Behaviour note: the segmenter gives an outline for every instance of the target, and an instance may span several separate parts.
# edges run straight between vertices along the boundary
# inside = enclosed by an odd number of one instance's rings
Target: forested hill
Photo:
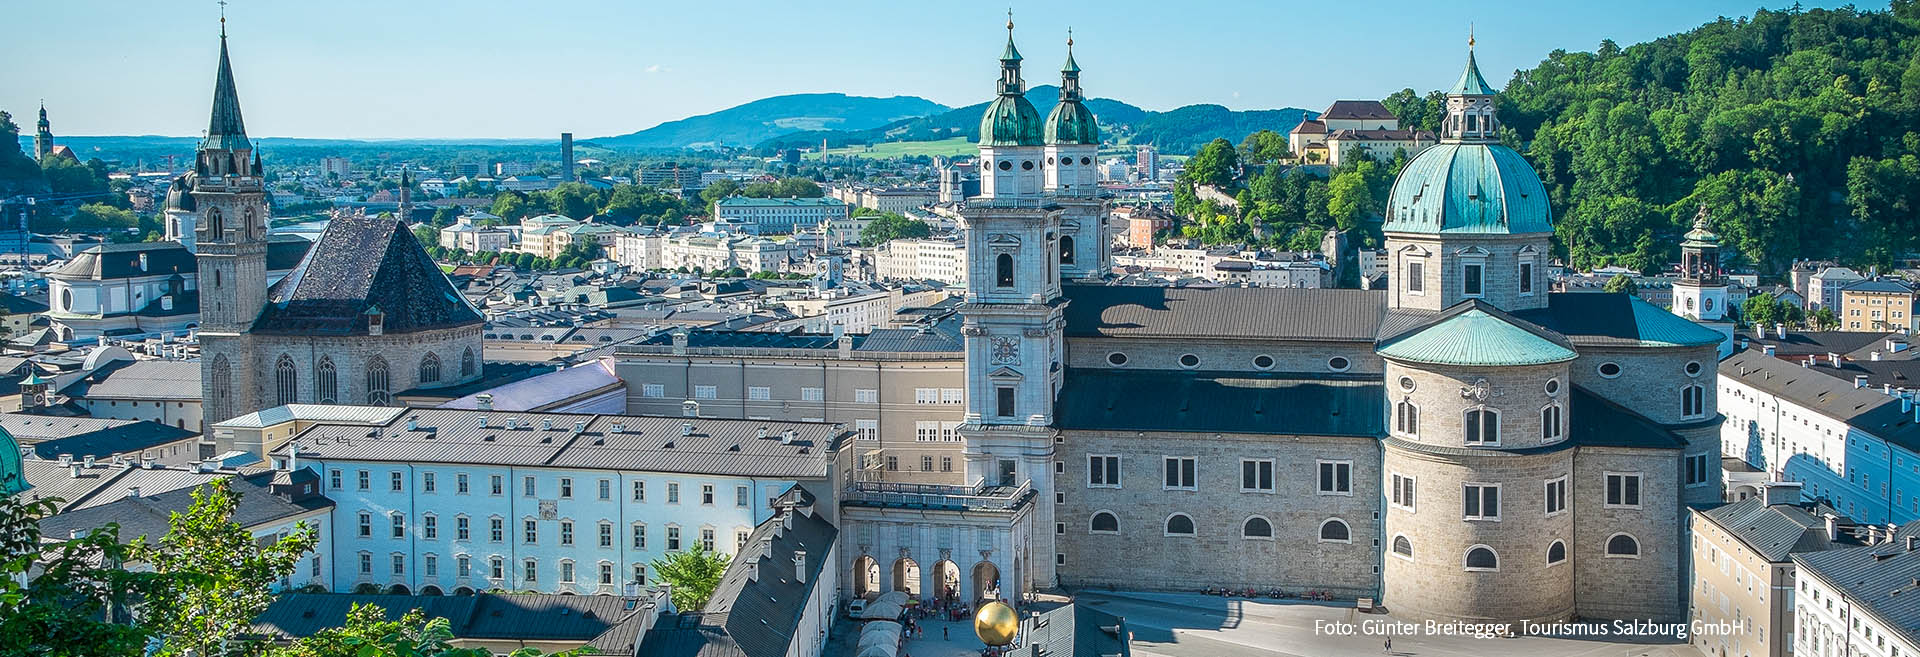
[[[1671,261],[1678,236],[1704,203],[1730,250],[1765,274],[1783,271],[1795,257],[1830,257],[1858,264],[1886,264],[1914,250],[1920,235],[1920,3],[1896,0],[1889,11],[1835,10],[1760,11],[1750,19],[1723,19],[1680,34],[1625,48],[1604,41],[1596,52],[1555,52],[1535,68],[1518,72],[1499,97],[1506,142],[1518,145],[1539,170],[1549,189],[1561,241],[1576,268],[1616,264],[1647,270]]]

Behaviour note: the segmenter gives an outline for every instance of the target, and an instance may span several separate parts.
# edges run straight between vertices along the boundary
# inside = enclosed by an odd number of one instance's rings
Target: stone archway
[[[852,585],[854,596],[858,598],[866,598],[878,595],[880,583],[880,570],[876,560],[866,554],[855,559],[852,575]]]
[[[943,559],[936,563],[933,569],[935,590],[931,593],[936,597],[944,599],[959,600],[962,590],[961,571],[958,565],[949,559]]]
[[[982,560],[974,566],[971,581],[973,595],[977,601],[994,600],[1000,598],[1000,573],[997,566],[991,562]]]
[[[421,588],[420,595],[427,596],[442,596],[446,594],[437,586],[433,585],[428,585]]]
[[[386,592],[389,594],[398,595],[408,595],[411,593],[406,585],[396,584],[390,587]]]
[[[913,559],[903,556],[895,561],[891,569],[892,583],[892,590],[905,592],[911,597],[918,598],[921,594],[921,570],[918,564]]]
[[[475,594],[475,590],[473,588],[465,586],[458,586],[453,591],[453,595],[458,596],[471,596]]]

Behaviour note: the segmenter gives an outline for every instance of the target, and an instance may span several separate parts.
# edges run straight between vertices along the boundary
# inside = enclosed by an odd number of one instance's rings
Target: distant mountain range
[[[899,121],[944,113],[951,108],[919,97],[901,96],[886,98],[851,96],[840,93],[813,93],[769,97],[715,112],[664,123],[644,130],[624,135],[596,138],[590,141],[601,146],[619,148],[689,148],[719,146],[751,146],[779,136],[796,132],[827,130],[863,130]]]
[[[1097,97],[1084,102],[1102,125],[1104,139],[1110,144],[1122,139],[1131,144],[1154,144],[1165,153],[1191,153],[1214,138],[1226,138],[1236,143],[1251,133],[1265,128],[1285,133],[1313,113],[1297,108],[1237,111],[1211,104],[1192,105],[1161,112],[1146,110],[1118,100]],[[978,138],[979,121],[988,103],[984,102],[934,114],[904,119],[866,129],[837,129],[794,131],[755,144],[756,150],[769,152],[789,147],[818,146],[824,139],[830,147],[903,141],[930,141],[955,137]],[[1058,103],[1059,89],[1049,84],[1030,88],[1025,94],[1043,117]]]

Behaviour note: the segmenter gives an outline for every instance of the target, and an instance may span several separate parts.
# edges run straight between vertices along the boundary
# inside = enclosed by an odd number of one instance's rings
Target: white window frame
[[[646,383],[642,385],[642,396],[646,398],[665,398],[664,385],[656,383]]]
[[[1465,445],[1472,446],[1496,447],[1501,445],[1503,432],[1501,412],[1497,409],[1487,405],[1477,405],[1462,410],[1462,438]],[[1493,415],[1493,440],[1487,440],[1484,418],[1481,422],[1478,441],[1467,440],[1470,413],[1480,412],[1482,418],[1489,413]]]
[[[1549,543],[1547,550],[1547,556],[1546,567],[1552,567],[1562,565],[1570,561],[1570,555],[1563,540],[1555,539]],[[1551,560],[1551,553],[1553,545],[1560,545],[1562,549],[1561,559],[1557,561]]]
[[[1419,435],[1420,411],[1419,405],[1412,402],[1410,397],[1404,397],[1392,405],[1391,410],[1393,417],[1389,420],[1393,435],[1407,438],[1418,439]],[[1407,411],[1411,411],[1412,420],[1411,425],[1412,430],[1408,431],[1402,414]]]
[[[1485,257],[1463,257],[1459,260],[1462,286],[1461,291],[1462,298],[1482,298],[1486,297],[1487,277],[1487,262]],[[1468,279],[1467,271],[1469,267],[1479,268],[1478,292],[1468,292],[1466,286]]]
[[[855,403],[878,403],[878,389],[860,388],[855,390]]]
[[[801,387],[801,401],[810,402],[815,402],[824,401],[824,388],[818,387]]]
[[[1566,410],[1558,401],[1542,406],[1541,411],[1542,444],[1554,444],[1565,440],[1567,431]],[[1554,421],[1550,423],[1545,421],[1550,411]]]
[[[1643,473],[1626,471],[1605,471],[1601,493],[1603,497],[1603,508],[1612,509],[1640,509],[1645,495],[1644,485],[1645,481]],[[1617,504],[1612,502],[1609,493],[1614,477],[1621,477],[1622,502]],[[1631,477],[1637,480],[1633,490],[1635,499],[1633,503],[1626,503],[1626,497],[1627,489],[1625,485],[1625,477]]]
[[[1262,514],[1253,514],[1244,518],[1240,524],[1241,538],[1247,540],[1277,541],[1277,528],[1271,519]],[[1246,530],[1247,524],[1256,518],[1266,522],[1268,529],[1268,536],[1257,536],[1249,535]]]
[[[1498,551],[1491,546],[1484,544],[1476,544],[1470,546],[1461,552],[1463,570],[1470,572],[1499,572],[1499,565],[1502,561]],[[1475,549],[1485,549],[1492,553],[1495,558],[1495,566],[1492,568],[1476,567],[1470,567],[1466,566],[1467,555],[1471,554]]]
[[[1162,522],[1163,537],[1186,538],[1198,538],[1198,523],[1194,520],[1190,514],[1176,511],[1167,515]],[[1185,517],[1193,528],[1194,532],[1183,534],[1173,533],[1169,531],[1167,526],[1175,516]]]
[[[1326,519],[1316,527],[1316,541],[1320,543],[1336,543],[1351,544],[1353,541],[1353,529],[1350,523],[1339,517],[1335,516]],[[1324,537],[1324,530],[1327,525],[1333,523],[1338,523],[1346,529],[1347,539],[1329,539]]]
[[[963,388],[940,388],[940,403],[945,404],[963,404],[965,401],[965,392]]]
[[[1463,521],[1486,522],[1501,522],[1501,505],[1505,502],[1505,497],[1501,488],[1501,484],[1489,482],[1462,482],[1463,495],[1461,499],[1463,503],[1462,512]],[[1490,488],[1494,490],[1495,502],[1492,515],[1487,514],[1484,490],[1479,494],[1480,515],[1469,515],[1465,506],[1465,495],[1468,488],[1476,488],[1483,489]]]
[[[1412,545],[1411,538],[1402,533],[1396,533],[1387,541],[1387,553],[1392,556],[1410,562],[1414,561],[1414,555],[1400,553],[1395,548],[1400,539],[1407,539],[1410,549],[1415,549]]]
[[[1332,460],[1322,459],[1315,462],[1314,476],[1316,494],[1324,496],[1353,496],[1353,460]],[[1337,488],[1325,488],[1329,482],[1322,481],[1322,470],[1324,465],[1334,465],[1333,479],[1330,483]],[[1347,486],[1344,491],[1337,489],[1340,468],[1344,465],[1347,472],[1346,482]]]
[[[933,404],[938,403],[939,388],[915,388],[915,404]]]
[[[1417,477],[1396,472],[1392,472],[1386,480],[1389,488],[1386,498],[1390,507],[1412,513],[1417,513]]]
[[[1546,517],[1552,517],[1567,513],[1570,502],[1568,495],[1570,491],[1569,485],[1570,475],[1561,475],[1561,476],[1543,481],[1543,512]],[[1553,508],[1554,492],[1558,493],[1559,508]]]
[[[1516,290],[1518,296],[1526,297],[1533,296],[1537,287],[1533,279],[1537,271],[1537,265],[1532,255],[1522,254],[1516,265]]]
[[[1088,488],[1104,488],[1119,489],[1123,487],[1124,477],[1124,460],[1121,454],[1087,454],[1089,469],[1086,480]],[[1092,459],[1102,459],[1101,465],[1103,470],[1102,483],[1094,483]],[[1112,459],[1113,465],[1111,471],[1119,476],[1119,481],[1107,482],[1105,475],[1106,459]]]
[[[856,436],[857,440],[864,441],[875,441],[879,440],[878,427],[878,423],[877,419],[855,419]]]
[[[1278,464],[1276,459],[1240,459],[1240,491],[1244,493],[1274,494],[1277,490]],[[1250,463],[1254,465],[1254,487],[1247,487],[1247,467]],[[1267,487],[1263,488],[1258,487],[1261,476],[1260,467],[1263,463],[1267,467],[1266,478]]]
[[[1099,509],[1088,515],[1087,530],[1089,534],[1094,534],[1117,535],[1120,533],[1120,525],[1117,513],[1107,509]],[[1093,529],[1093,520],[1102,514],[1107,514],[1115,519],[1115,530],[1097,530]]]
[[[1707,416],[1705,401],[1705,387],[1694,382],[1680,387],[1682,403],[1681,417],[1685,419],[1699,419]],[[1697,393],[1698,397],[1697,407],[1690,414],[1687,409],[1690,393]]]
[[[709,385],[695,385],[693,388],[693,399],[699,399],[712,400],[717,399],[717,386]]]
[[[1426,263],[1424,256],[1408,255],[1403,258],[1403,271],[1407,277],[1407,285],[1402,287],[1409,296],[1424,296],[1425,292],[1424,287],[1424,272]],[[1414,275],[1412,271],[1416,267],[1420,269],[1419,275]]]
[[[1638,537],[1628,532],[1615,532],[1607,537],[1602,544],[1602,558],[1617,559],[1640,559],[1645,550],[1643,543]],[[1614,539],[1621,536],[1626,536],[1634,542],[1635,550],[1634,554],[1619,554],[1611,553],[1609,549]]]
[[[1163,464],[1161,481],[1163,490],[1197,491],[1197,457],[1191,456],[1163,456]],[[1168,468],[1174,464],[1178,464],[1182,466],[1189,462],[1193,464],[1192,472],[1193,476],[1192,481],[1185,481],[1183,485],[1167,483]],[[1178,479],[1185,479],[1186,471],[1185,467],[1180,467],[1175,473]]]
[[[1702,453],[1683,456],[1683,482],[1692,475],[1696,458],[1702,462],[1702,476],[1701,480],[1683,484],[1688,488],[1700,487],[1712,483],[1711,470],[1714,466],[1711,455]],[[1899,501],[1896,500],[1896,507]]]
[[[934,420],[920,420],[915,422],[915,442],[934,442],[938,441],[939,435],[939,422]]]
[[[747,399],[751,401],[767,401],[771,400],[771,390],[769,386],[749,386],[747,389]]]

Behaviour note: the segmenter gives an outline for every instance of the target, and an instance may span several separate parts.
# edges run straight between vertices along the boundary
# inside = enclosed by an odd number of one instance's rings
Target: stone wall
[[[1444,244],[1433,236],[1407,233],[1388,234],[1385,246],[1389,260],[1390,306],[1440,311],[1468,298],[1462,289],[1462,262],[1484,263],[1481,299],[1508,311],[1545,307],[1548,302],[1546,263],[1550,250],[1550,234],[1510,235],[1448,235]],[[1404,283],[1409,261],[1423,262],[1422,291],[1412,293]],[[1523,259],[1533,263],[1533,284],[1531,294],[1519,291],[1519,265]]]
[[[1113,368],[1163,370],[1197,369],[1201,370],[1254,372],[1267,371],[1316,375],[1340,372],[1359,373],[1379,373],[1383,364],[1370,343],[1310,343],[1278,339],[1270,341],[1189,339],[1183,340],[1078,337],[1069,339],[1067,346],[1067,366],[1075,368]],[[1348,359],[1346,370],[1336,370],[1330,361],[1336,356]],[[1180,358],[1190,354],[1199,360],[1191,369],[1182,364]],[[1124,354],[1125,363],[1116,367],[1109,359],[1115,353]],[[1273,362],[1263,369],[1254,360],[1260,356],[1267,356]]]
[[[1676,451],[1609,448],[1582,448],[1575,462],[1572,498],[1576,520],[1576,541],[1572,543],[1577,579],[1578,615],[1596,619],[1648,618],[1670,621],[1683,617],[1682,601],[1687,583],[1680,575],[1684,556],[1680,499],[1680,454]],[[1640,474],[1640,503],[1637,508],[1610,508],[1606,503],[1606,476],[1608,472]],[[1605,550],[1609,538],[1618,533],[1630,534],[1639,544],[1638,557],[1609,556]]]
[[[1717,359],[1715,346],[1672,348],[1609,347],[1586,345],[1576,347],[1581,356],[1571,365],[1571,376],[1575,384],[1661,424],[1681,424],[1697,422],[1717,415],[1716,388]],[[1681,389],[1688,385],[1703,386],[1705,408],[1702,417],[1682,417]],[[1619,365],[1620,373],[1613,377],[1602,375],[1601,367],[1609,363]],[[1690,362],[1700,365],[1696,374],[1688,375],[1685,370]]]
[[[1419,410],[1418,435],[1401,435],[1405,439],[1422,444],[1449,447],[1465,447],[1465,412],[1471,408],[1494,409],[1499,415],[1500,446],[1511,448],[1543,445],[1542,410],[1550,405],[1558,405],[1563,415],[1562,427],[1571,427],[1576,418],[1569,413],[1568,363],[1520,367],[1490,368],[1444,367],[1388,361],[1385,366],[1388,425],[1398,436],[1398,427],[1394,422],[1395,405],[1410,400]],[[1556,392],[1548,393],[1549,382],[1557,382]],[[1484,382],[1484,400],[1480,397]]]

